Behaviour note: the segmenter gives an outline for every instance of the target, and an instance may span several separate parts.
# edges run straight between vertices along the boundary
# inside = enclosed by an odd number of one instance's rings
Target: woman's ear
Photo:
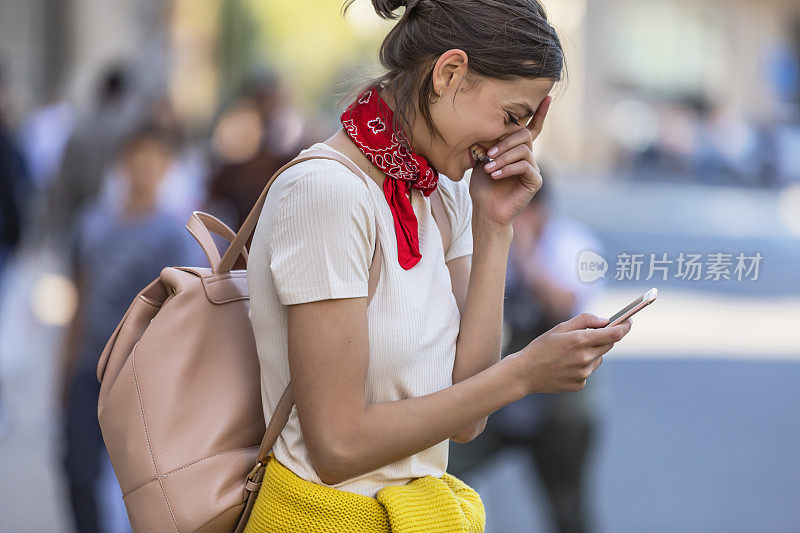
[[[434,92],[440,96],[447,91],[449,87],[456,87],[466,76],[467,72],[468,56],[463,50],[457,49],[452,49],[443,53],[438,59],[433,69],[432,76],[432,83]]]

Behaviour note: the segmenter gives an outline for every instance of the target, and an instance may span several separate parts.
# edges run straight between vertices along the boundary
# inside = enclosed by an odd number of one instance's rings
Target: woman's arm
[[[325,300],[288,306],[288,330],[289,364],[295,400],[302,432],[311,462],[324,483],[334,484],[376,469],[429,448],[484,418],[501,407],[534,392],[560,392],[581,390],[590,374],[602,363],[602,356],[630,330],[630,321],[610,328],[603,328],[609,321],[585,313],[559,325],[539,337],[521,351],[510,355],[478,373],[442,390],[423,396],[371,405],[366,401],[365,386],[369,359],[367,300],[363,298]]]
[[[527,393],[519,372],[510,368],[516,361],[508,358],[473,376],[445,389],[424,396],[386,403],[367,404],[364,390],[368,364],[367,298],[352,298],[312,302],[288,307],[289,362],[293,389],[301,427],[312,464],[324,483],[334,484],[381,467],[429,448],[509,403],[523,397]]]
[[[473,215],[472,227],[474,244],[471,265],[469,261],[452,260],[449,264],[453,291],[457,301],[464,300],[463,309],[460,304],[461,320],[452,379],[455,384],[473,376],[500,361],[506,265],[513,232],[511,226],[499,228],[483,222],[480,213]],[[468,442],[478,436],[485,427],[488,417],[484,417],[460,429],[450,437],[460,443]]]

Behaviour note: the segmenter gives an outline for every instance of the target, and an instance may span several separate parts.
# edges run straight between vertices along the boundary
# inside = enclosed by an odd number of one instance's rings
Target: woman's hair
[[[542,6],[537,0],[370,0],[381,19],[400,19],[383,41],[380,51],[380,60],[387,73],[363,86],[376,84],[381,88],[388,88],[396,100],[395,129],[412,123],[418,109],[429,129],[438,137],[443,138],[432,119],[428,97],[432,90],[432,72],[439,55],[451,49],[462,49],[469,58],[468,73],[492,79],[505,80],[516,78],[544,78],[560,81],[565,58],[561,43]],[[347,0],[342,8],[343,15],[355,0]],[[405,5],[405,10],[400,16],[394,12]]]

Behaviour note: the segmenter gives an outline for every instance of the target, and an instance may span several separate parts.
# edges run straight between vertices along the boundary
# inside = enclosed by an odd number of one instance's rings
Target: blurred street
[[[569,75],[554,85],[547,121],[532,148],[545,185],[516,219],[506,275],[504,342],[514,352],[558,323],[585,310],[607,318],[654,286],[658,300],[635,317],[631,332],[609,352],[583,392],[529,397],[498,410],[490,421],[517,414],[467,445],[451,443],[448,472],[459,474],[483,496],[489,533],[779,533],[800,531],[800,385],[800,0],[704,0],[548,0],[541,2],[563,45]],[[348,90],[382,72],[377,50],[396,21],[378,18],[370,0],[357,0],[343,17],[341,0],[119,0],[89,1],[4,0],[0,6],[0,533],[131,532],[119,486],[108,459],[96,415],[98,391],[91,374],[106,341],[136,293],[166,265],[208,265],[208,259],[183,226],[194,209],[210,213],[237,230],[270,176],[300,151],[338,131]],[[490,438],[502,444],[490,453]]]
[[[780,194],[756,190],[632,183],[613,181],[566,179],[557,183],[557,208],[601,234],[609,264],[609,288],[589,311],[607,317],[649,287],[659,288],[659,300],[637,315],[631,334],[608,354],[595,376],[599,384],[601,426],[590,484],[590,499],[599,532],[796,532],[800,517],[795,500],[800,491],[800,467],[795,458],[800,437],[800,387],[800,269],[800,238],[781,220]],[[541,488],[529,481],[536,477],[524,455],[510,450],[483,466],[470,480],[486,500],[490,532],[546,531],[549,522],[537,502],[542,498]],[[758,281],[652,279],[636,281],[614,281],[612,258],[622,251],[659,254],[692,251],[762,252],[764,260]]]
[[[798,263],[798,240],[788,234],[778,238],[754,235],[759,230],[753,226],[750,249],[763,251],[767,267],[752,289],[740,289],[746,282],[616,282],[596,303],[595,315],[609,315],[648,286],[660,288],[659,300],[637,316],[632,334],[610,352],[597,374],[602,425],[590,478],[590,501],[599,532],[795,532],[799,518],[794,495],[800,493],[800,468],[795,457],[800,435],[800,387],[800,328],[800,285],[782,283],[771,266],[778,270]],[[1,499],[2,532],[69,531],[56,525],[64,523],[60,479],[56,474],[51,356],[58,331],[38,324],[32,316],[30,295],[37,279],[62,268],[52,254],[28,249],[9,268],[1,307],[6,319],[0,331],[0,362],[12,427],[0,440],[0,456],[15,458],[1,463],[0,480],[18,496]],[[664,195],[657,185],[640,185],[633,190],[617,185],[604,184],[605,194],[572,181],[557,185],[557,202],[564,210],[593,223],[611,244],[615,234],[603,232],[605,227],[628,227],[620,242],[643,252],[683,249],[685,239],[700,238],[716,243],[721,250],[742,244],[725,233],[726,228],[698,227],[685,221],[685,210],[675,211],[670,233],[647,227],[648,214],[636,213],[638,197]],[[530,463],[511,449],[485,464],[469,479],[485,500],[490,532],[544,531],[548,522],[538,503],[542,491],[532,480]],[[770,197],[756,195],[750,208],[769,213]],[[24,494],[39,494],[45,497],[29,498]]]
[[[679,361],[670,356],[655,360],[615,358],[613,349],[595,376],[603,381],[604,411],[595,464],[590,476],[590,497],[598,532],[610,533],[797,532],[798,514],[796,502],[800,487],[800,468],[795,458],[800,437],[797,409],[800,397],[796,384],[800,376],[800,357],[781,362],[733,361],[723,358],[708,361],[685,353]],[[548,522],[540,505],[542,489],[529,481],[534,475],[523,454],[510,450],[483,466],[478,474],[469,479],[482,496],[487,508],[487,532],[518,533],[547,530]]]

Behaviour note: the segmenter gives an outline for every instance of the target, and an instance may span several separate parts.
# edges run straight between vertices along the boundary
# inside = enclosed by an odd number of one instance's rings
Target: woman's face
[[[500,140],[527,124],[539,105],[552,89],[554,81],[548,78],[501,80],[483,78],[472,75],[466,80],[467,67],[466,54],[459,50],[451,50],[441,56],[434,69],[434,89],[441,97],[431,94],[430,108],[433,121],[446,141],[432,135],[418,113],[413,129],[414,148],[433,165],[435,169],[454,181],[460,181],[466,171],[476,165],[470,149],[476,145],[481,148],[483,155]]]

